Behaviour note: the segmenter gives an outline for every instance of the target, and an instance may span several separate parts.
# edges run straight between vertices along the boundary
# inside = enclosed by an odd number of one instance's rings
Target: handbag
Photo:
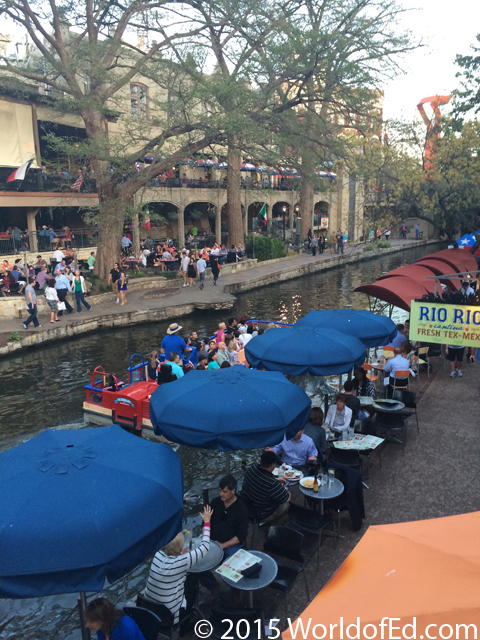
[[[66,310],[66,306],[65,302],[58,302],[57,306],[57,310],[61,311],[65,311]]]

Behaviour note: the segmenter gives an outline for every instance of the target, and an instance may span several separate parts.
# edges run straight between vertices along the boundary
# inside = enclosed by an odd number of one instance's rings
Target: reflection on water
[[[82,405],[84,398],[83,385],[88,383],[93,367],[103,365],[108,372],[124,376],[132,352],[146,354],[159,347],[170,321],[106,331],[33,350],[0,361],[0,451],[12,447],[51,427],[74,428],[84,427]],[[182,327],[182,335],[196,329],[200,337],[210,336],[227,314],[239,318],[243,313],[251,317],[294,323],[311,310],[347,307],[368,309],[367,296],[353,292],[358,285],[370,282],[383,273],[404,264],[409,264],[440,247],[422,247],[378,259],[339,268],[240,294],[231,312],[199,312],[178,320]],[[71,613],[77,596],[71,595],[16,601],[0,601],[0,633],[11,640],[48,640],[54,638],[77,639],[76,615]],[[201,495],[202,490],[222,472],[225,458],[223,453],[179,447],[185,480],[185,489],[192,496]],[[116,603],[133,596],[133,587],[142,588],[146,572],[146,564],[111,588],[108,595]],[[237,453],[232,456],[234,470],[240,470],[242,461],[251,461],[256,455],[254,451]],[[398,309],[394,320],[404,319],[406,313]],[[187,506],[189,510],[195,507],[196,499],[192,497]]]

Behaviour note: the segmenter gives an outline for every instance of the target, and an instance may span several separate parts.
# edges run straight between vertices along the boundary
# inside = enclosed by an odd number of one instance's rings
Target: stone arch
[[[199,231],[205,230],[208,235],[215,235],[215,222],[218,207],[214,202],[194,200],[188,203],[185,207],[183,212],[185,233],[195,226],[196,226]]]
[[[266,232],[267,228],[263,221],[258,215],[264,204],[267,209],[267,217],[270,207],[266,202],[260,201],[255,201],[250,203],[248,207],[247,218],[247,228],[248,232]]]
[[[326,201],[322,200],[316,202],[314,206],[314,228],[319,229],[328,230],[330,227],[330,204]],[[327,222],[325,224],[325,218],[328,218]],[[322,225],[322,218],[324,223],[322,227]]]
[[[173,202],[167,201],[150,201],[142,205],[143,211],[147,210],[152,213],[161,216],[166,222],[155,220],[155,216],[151,216],[151,236],[155,239],[159,239],[165,236],[169,237],[176,236],[176,232],[178,223],[178,216],[181,209],[178,205]]]

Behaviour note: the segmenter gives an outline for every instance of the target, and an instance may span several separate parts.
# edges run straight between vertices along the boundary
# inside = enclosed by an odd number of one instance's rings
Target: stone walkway
[[[231,308],[235,299],[233,293],[247,290],[321,270],[361,260],[374,258],[377,254],[363,251],[363,245],[346,246],[344,255],[337,256],[330,250],[321,255],[315,256],[304,254],[277,261],[272,261],[225,276],[220,275],[218,285],[214,286],[211,276],[207,278],[204,290],[200,290],[198,284],[193,288],[183,288],[181,278],[169,281],[169,289],[175,289],[170,295],[154,298],[149,297],[145,298],[146,290],[127,291],[127,306],[116,305],[114,295],[100,304],[95,304],[91,313],[84,308],[81,313],[64,314],[62,321],[53,326],[48,315],[38,316],[43,328],[34,329],[32,324],[26,332],[21,324],[28,316],[27,312],[18,320],[2,320],[0,336],[4,345],[11,332],[18,332],[23,340],[14,344],[15,349],[32,345],[110,326],[124,326],[138,323],[179,317],[191,313],[196,309],[210,308],[214,309]],[[400,249],[426,244],[425,241],[412,241],[392,240],[392,249],[383,251],[381,255]],[[0,346],[0,355],[10,352],[8,348]],[[68,302],[74,306],[71,295]]]

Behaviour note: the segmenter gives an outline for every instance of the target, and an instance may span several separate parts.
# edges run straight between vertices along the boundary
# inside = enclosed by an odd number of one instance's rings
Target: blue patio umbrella
[[[308,327],[322,330],[325,329],[331,329],[359,339],[363,344],[365,348],[371,348],[382,345],[389,344],[397,332],[396,325],[390,318],[363,310],[345,309],[333,309],[331,310],[318,310],[312,311],[298,321],[295,326],[300,327]]]
[[[25,598],[73,592],[98,591],[104,587],[105,581],[114,582],[144,561],[174,537],[181,529],[183,506],[183,483],[180,458],[170,447],[143,440],[128,433],[116,425],[78,430],[47,430],[29,441],[0,454],[0,598]]]
[[[320,330],[308,327],[295,326],[291,328],[272,328],[263,335],[254,338],[248,342],[245,348],[245,355],[247,360],[252,366],[293,375],[310,375],[327,376],[347,373],[354,367],[360,366],[365,361],[365,345],[356,338],[333,330]]]
[[[192,371],[178,381],[160,386],[152,395],[150,401],[150,416],[155,434],[162,435],[173,442],[194,447],[227,451],[271,446],[281,441],[285,435],[291,439],[308,421],[311,408],[311,401],[302,389],[286,380],[280,373],[255,371],[236,366],[231,368],[208,371]]]

